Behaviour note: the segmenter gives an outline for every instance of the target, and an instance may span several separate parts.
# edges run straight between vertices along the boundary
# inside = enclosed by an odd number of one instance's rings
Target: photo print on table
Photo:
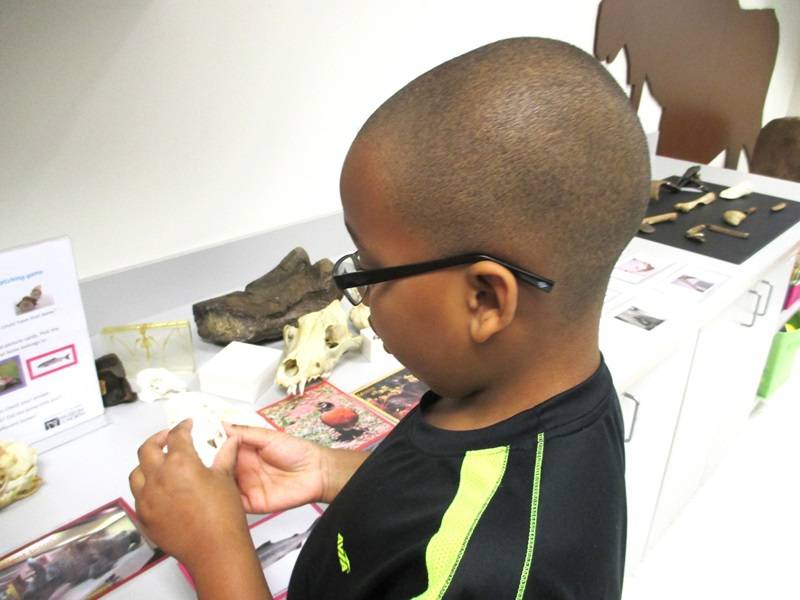
[[[269,589],[275,600],[282,600],[286,598],[292,571],[301,549],[323,512],[323,508],[313,502],[290,510],[272,513],[257,521],[249,526],[251,537]],[[191,585],[194,586],[193,580],[186,569],[180,564],[180,569]]]
[[[389,418],[375,411],[358,399],[340,390],[324,379],[322,382],[306,389],[302,396],[289,396],[257,411],[273,426],[290,434],[333,448],[359,449],[368,446],[389,432],[394,425]]]
[[[19,356],[16,356],[0,361],[0,395],[23,389],[26,385],[25,377],[23,373]]]
[[[155,565],[165,557],[164,553],[149,542],[138,528],[133,511],[123,500],[119,498],[36,540],[0,558],[0,598],[71,599],[98,598]]]
[[[715,272],[709,270],[687,267],[682,269],[668,279],[668,283],[663,284],[661,288],[664,292],[695,300],[701,300],[717,285],[727,280],[728,276]]]
[[[608,287],[603,300],[602,313],[605,315],[609,313],[616,313],[621,306],[630,302],[632,298],[631,294],[627,293]]]
[[[649,331],[655,328],[666,320],[654,316],[635,306],[632,306],[621,313],[615,316],[615,318],[624,322]]]
[[[423,383],[407,369],[403,368],[355,391],[354,395],[387,415],[395,421],[399,421],[417,404],[424,393],[428,391],[428,386]]]
[[[632,254],[624,254],[616,264],[612,272],[612,277],[619,280],[629,283],[637,284],[649,279],[656,275],[665,271],[675,264],[643,253]]]

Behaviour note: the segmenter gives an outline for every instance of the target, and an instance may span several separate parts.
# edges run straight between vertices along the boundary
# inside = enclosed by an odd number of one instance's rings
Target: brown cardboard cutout
[[[722,151],[726,150],[725,167],[735,168],[742,147],[750,159],[761,125],[764,102],[776,59],[778,44],[778,22],[773,9],[742,10],[736,0],[604,0],[599,4],[595,44],[595,56],[610,63],[624,47],[628,61],[628,83],[632,86],[631,99],[633,106],[638,109],[643,85],[647,79],[652,95],[663,108],[657,154],[706,164]]]

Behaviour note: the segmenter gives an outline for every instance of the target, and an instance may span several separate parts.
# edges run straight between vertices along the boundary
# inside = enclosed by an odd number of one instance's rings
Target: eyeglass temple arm
[[[500,259],[484,255],[463,255],[411,265],[405,265],[369,271],[335,275],[334,279],[337,285],[343,289],[374,284],[390,280],[424,273],[452,266],[474,263],[484,260],[490,261],[505,267],[511,271],[520,279],[536,288],[549,293],[555,285],[553,281],[544,277],[523,270]]]

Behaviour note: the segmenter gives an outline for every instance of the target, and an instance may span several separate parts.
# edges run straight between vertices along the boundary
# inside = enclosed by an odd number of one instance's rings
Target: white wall
[[[0,249],[66,233],[73,238],[81,278],[90,278],[338,211],[338,176],[342,159],[359,126],[378,104],[410,79],[446,59],[489,41],[517,35],[541,35],[562,39],[592,51],[598,0],[499,0],[493,3],[459,0],[244,1],[192,3],[142,0],[47,2],[1,0],[0,5],[0,151]],[[796,61],[783,69],[773,111],[785,110],[797,70]],[[642,110],[646,131],[657,129],[658,107],[644,102]],[[800,43],[797,26],[781,39]],[[622,58],[611,69],[624,78]],[[780,0],[787,7],[797,0]]]

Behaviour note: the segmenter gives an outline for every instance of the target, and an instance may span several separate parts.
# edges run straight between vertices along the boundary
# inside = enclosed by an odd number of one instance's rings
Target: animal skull
[[[186,391],[188,387],[186,383],[179,377],[167,369],[161,368],[148,368],[142,370],[137,374],[136,379],[137,385],[139,389],[139,397],[142,401],[151,402],[161,399]]]
[[[276,376],[276,383],[286,388],[289,394],[303,394],[307,382],[321,378],[328,377],[343,353],[352,349],[360,348],[363,338],[359,335],[351,335],[348,328],[347,318],[339,300],[334,300],[325,309],[307,314],[299,318],[297,327],[286,325],[283,330],[283,336],[286,348],[286,355],[279,366]]]
[[[42,483],[41,478],[37,476],[37,468],[36,463],[37,455],[34,449],[18,442],[0,441],[0,509],[20,499],[30,495],[39,489]]]
[[[366,305],[362,303],[352,308],[350,312],[350,319],[356,329],[360,331],[370,327],[369,321],[370,313],[370,308]]]

